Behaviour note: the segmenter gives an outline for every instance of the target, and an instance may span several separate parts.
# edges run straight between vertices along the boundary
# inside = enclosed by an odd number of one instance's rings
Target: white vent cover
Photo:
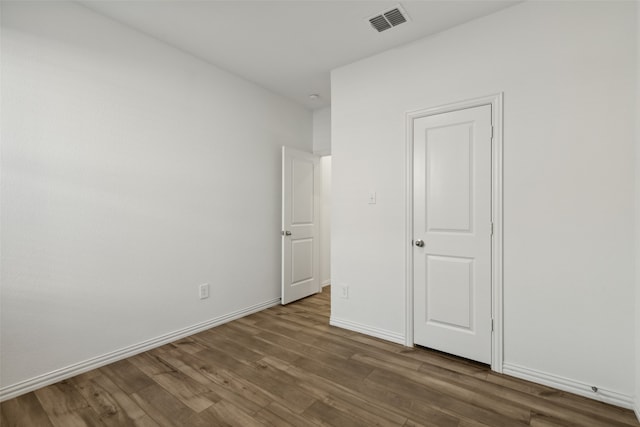
[[[408,21],[408,16],[404,10],[398,5],[398,6],[375,15],[375,16],[368,18],[368,20],[372,27],[379,32],[381,32],[406,22]]]

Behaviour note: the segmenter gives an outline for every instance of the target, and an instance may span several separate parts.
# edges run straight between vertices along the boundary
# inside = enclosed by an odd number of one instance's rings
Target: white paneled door
[[[319,157],[308,153],[283,146],[282,152],[283,178],[282,201],[282,288],[281,303],[286,304],[320,291],[319,268],[319,204],[320,174]]]
[[[487,105],[417,118],[413,123],[414,175],[414,225],[413,263],[414,267],[414,343],[489,364],[491,360],[492,339],[491,276],[491,237],[492,233],[491,214],[491,159],[492,121],[491,106]]]

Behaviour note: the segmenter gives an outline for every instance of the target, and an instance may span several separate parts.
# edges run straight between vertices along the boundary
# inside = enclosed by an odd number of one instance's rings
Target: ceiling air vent
[[[379,32],[381,32],[401,24],[407,21],[407,14],[398,6],[390,10],[385,11],[370,18],[368,20],[372,27]]]

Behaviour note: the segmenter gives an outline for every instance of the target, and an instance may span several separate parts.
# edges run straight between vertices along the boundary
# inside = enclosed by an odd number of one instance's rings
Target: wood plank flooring
[[[330,288],[322,293],[284,307],[278,306],[226,324],[4,402],[0,407],[0,418],[2,427],[17,426],[195,426],[481,426],[639,426],[632,412],[543,386],[490,372],[487,366],[428,350],[408,348],[328,325]]]

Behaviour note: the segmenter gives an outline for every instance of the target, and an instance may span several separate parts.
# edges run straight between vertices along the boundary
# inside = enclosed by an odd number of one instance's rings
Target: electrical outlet
[[[349,287],[347,286],[341,286],[340,288],[341,292],[340,297],[344,299],[348,299],[349,297]]]
[[[209,297],[209,285],[207,284],[203,284],[199,285],[199,298],[201,299],[205,299]]]
[[[376,204],[377,202],[377,196],[375,191],[370,191],[368,197],[368,204]]]

